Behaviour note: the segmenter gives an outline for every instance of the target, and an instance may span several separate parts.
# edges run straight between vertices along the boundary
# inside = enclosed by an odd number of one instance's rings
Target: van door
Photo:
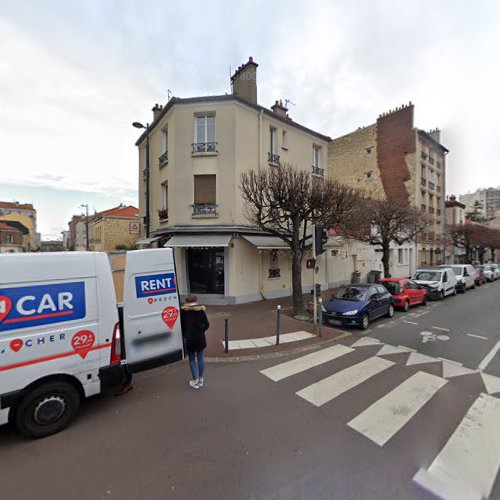
[[[123,320],[125,345],[125,357],[129,370],[134,373],[153,368],[180,360],[183,356],[183,346],[181,329],[179,300],[172,249],[147,249],[127,252],[124,280]]]

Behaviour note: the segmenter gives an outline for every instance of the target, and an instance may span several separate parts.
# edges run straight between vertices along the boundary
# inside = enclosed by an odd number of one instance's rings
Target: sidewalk
[[[302,346],[309,345],[344,336],[346,333],[324,326],[322,328],[322,338],[314,334],[314,327],[312,323],[295,319],[283,311],[292,307],[292,297],[284,297],[283,298],[266,300],[244,304],[219,306],[206,306],[210,327],[207,333],[207,348],[205,353],[207,357],[217,357],[252,356],[260,354],[294,349]],[[224,318],[228,318],[230,349],[228,353],[224,353]],[[275,345],[277,322],[277,305],[282,307],[280,323],[280,345]],[[311,295],[304,295],[306,303],[311,300]],[[257,339],[261,339],[254,342],[243,342],[237,343],[233,341],[250,341]],[[248,348],[254,343],[262,347]],[[294,333],[297,335],[286,335]]]

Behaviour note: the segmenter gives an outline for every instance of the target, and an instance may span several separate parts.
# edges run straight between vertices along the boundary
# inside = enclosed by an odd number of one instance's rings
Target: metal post
[[[228,342],[228,318],[225,318],[225,327],[224,336],[225,348],[224,352],[227,353],[229,349]]]
[[[89,218],[88,207],[88,203],[85,205],[86,209],[86,251],[89,251]]]
[[[146,199],[145,228],[146,238],[149,238],[150,234],[150,176],[149,153],[150,155],[149,146],[149,122],[146,126],[146,165],[145,167]]]
[[[322,298],[320,297],[318,301],[319,305],[319,312],[318,336],[321,337],[322,337],[322,321],[323,323],[322,316]]]
[[[316,264],[316,248],[315,227],[314,223],[312,226],[313,235],[312,240],[312,251],[313,255],[312,256],[314,264],[312,269],[313,273],[313,320],[314,328],[316,331],[317,321],[317,313],[316,290],[316,274],[315,270]]]
[[[276,345],[279,345],[280,327],[280,319],[281,309],[281,305],[278,305],[277,308],[277,321],[276,340]]]

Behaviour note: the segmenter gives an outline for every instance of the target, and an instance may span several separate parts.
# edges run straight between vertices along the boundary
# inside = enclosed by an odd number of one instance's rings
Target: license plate
[[[332,319],[328,320],[329,324],[338,326],[341,325],[342,325],[342,320],[336,319]]]

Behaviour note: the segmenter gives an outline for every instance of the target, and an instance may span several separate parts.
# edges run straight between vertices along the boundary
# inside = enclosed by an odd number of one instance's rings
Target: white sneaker
[[[190,380],[189,383],[190,387],[194,389],[199,389],[199,384],[193,380]]]
[[[199,379],[198,385],[199,387],[203,387],[204,383],[204,381],[202,378],[200,381]]]

